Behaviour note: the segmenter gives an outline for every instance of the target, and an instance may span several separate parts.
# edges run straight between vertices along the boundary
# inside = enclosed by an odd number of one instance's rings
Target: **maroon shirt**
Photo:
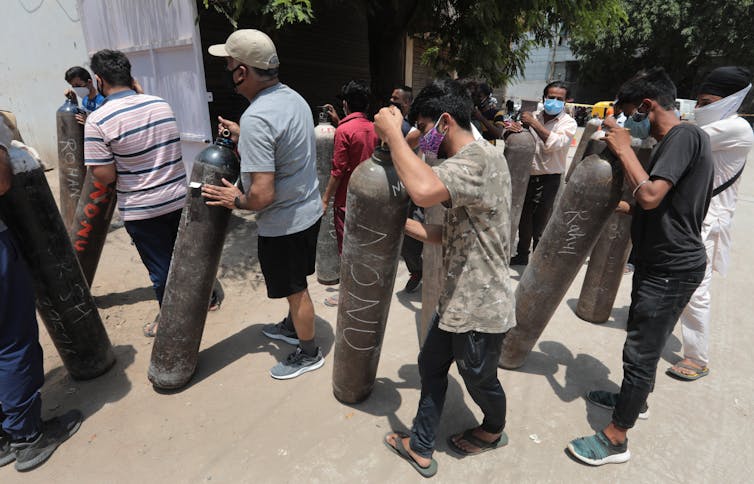
[[[335,194],[334,207],[345,207],[348,183],[352,172],[360,163],[371,156],[378,143],[378,138],[374,130],[373,123],[367,119],[364,113],[356,112],[350,114],[341,120],[336,130],[334,142],[334,151],[331,175],[340,179],[340,183]]]

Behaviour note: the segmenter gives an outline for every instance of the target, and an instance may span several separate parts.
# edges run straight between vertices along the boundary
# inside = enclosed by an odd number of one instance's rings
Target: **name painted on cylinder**
[[[588,211],[580,210],[576,211],[567,211],[563,213],[566,219],[567,233],[564,244],[558,252],[559,254],[578,255],[577,248],[576,246],[579,240],[586,235],[582,228],[580,223],[589,220]]]
[[[382,277],[375,268],[360,262],[351,262],[348,267],[354,286],[353,290],[346,292],[349,300],[346,304],[351,308],[344,311],[351,321],[351,325],[343,330],[343,339],[350,348],[357,351],[369,351],[377,347],[377,342],[365,345],[356,341],[356,337],[361,336],[362,338],[366,335],[377,336],[377,326],[380,322],[370,310],[378,305],[380,301],[361,297],[358,293],[359,288],[369,288],[379,283]],[[356,226],[370,236],[367,240],[357,243],[358,247],[367,247],[380,242],[388,235],[360,224]]]
[[[89,241],[89,235],[93,228],[93,219],[98,216],[103,208],[105,208],[110,201],[110,194],[108,186],[97,181],[92,181],[96,190],[88,195],[92,201],[87,203],[83,212],[85,218],[79,221],[80,228],[76,233],[76,239],[73,244],[74,248],[77,252],[81,252],[85,251]]]

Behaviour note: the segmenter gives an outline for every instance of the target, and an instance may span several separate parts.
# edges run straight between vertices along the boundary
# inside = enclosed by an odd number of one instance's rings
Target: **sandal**
[[[475,429],[469,429],[460,434],[453,435],[448,437],[447,443],[452,450],[460,455],[465,456],[477,455],[488,451],[500,448],[508,444],[508,438],[504,431],[502,432],[500,437],[493,441],[489,442],[480,439],[473,434]],[[474,446],[480,449],[476,451],[468,451],[458,446],[453,439],[459,437]]]
[[[330,307],[337,307],[339,302],[339,294],[336,294],[329,297],[324,300],[324,305]]]
[[[155,337],[156,335],[159,323],[159,314],[152,322],[145,323],[143,327],[143,332],[144,336],[149,337]]]
[[[222,301],[218,296],[218,295],[213,292],[213,293],[210,300],[208,308],[208,312],[211,312],[219,310],[221,306],[222,302]]]
[[[404,446],[403,439],[409,436],[403,432],[392,431],[383,436],[383,442],[385,446],[400,457],[407,461],[419,474],[426,478],[432,477],[437,473],[438,467],[436,460],[432,458],[430,463],[427,467],[423,467],[417,463]],[[387,439],[392,434],[396,434],[395,442],[395,446],[389,443]]]
[[[709,368],[705,367],[703,368],[698,368],[680,361],[665,371],[668,375],[684,381],[692,381],[697,380],[705,376],[709,373]],[[686,369],[689,373],[682,371]]]

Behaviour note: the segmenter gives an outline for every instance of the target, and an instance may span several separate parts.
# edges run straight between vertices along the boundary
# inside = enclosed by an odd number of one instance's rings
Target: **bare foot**
[[[464,439],[463,432],[450,437],[454,444],[465,452],[471,454],[479,453],[482,449],[479,447]],[[472,435],[483,442],[492,443],[501,437],[502,433],[495,434],[484,431],[481,427],[473,429]]]
[[[408,453],[412,458],[420,467],[425,468],[429,467],[431,463],[431,459],[425,458],[417,454],[411,449],[410,444],[410,437],[403,437],[402,440],[403,447],[407,450]],[[396,439],[400,438],[399,434],[395,433],[390,433],[385,439],[388,444],[393,447],[397,449],[396,444]]]

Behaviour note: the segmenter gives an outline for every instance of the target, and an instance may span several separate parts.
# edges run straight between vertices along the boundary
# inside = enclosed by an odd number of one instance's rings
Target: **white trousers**
[[[707,254],[707,264],[704,278],[681,315],[683,350],[685,358],[703,367],[707,367],[708,361],[711,302],[710,289],[716,249],[718,244],[718,235],[716,231],[712,231],[705,239],[705,246]]]

